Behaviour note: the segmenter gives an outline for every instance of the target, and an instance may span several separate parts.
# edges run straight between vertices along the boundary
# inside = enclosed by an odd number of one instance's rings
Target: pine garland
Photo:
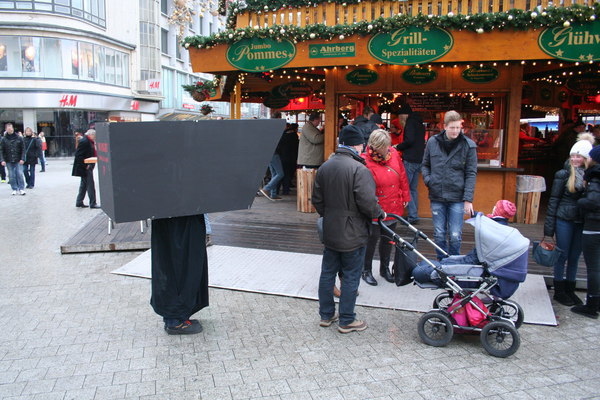
[[[420,14],[416,16],[400,15],[386,18],[380,17],[371,21],[363,21],[348,25],[328,26],[324,24],[315,24],[302,27],[294,25],[275,25],[268,27],[257,27],[232,28],[207,36],[188,36],[180,43],[185,47],[209,48],[221,44],[231,44],[243,38],[268,38],[279,40],[287,39],[295,43],[302,41],[321,39],[330,40],[336,38],[343,39],[353,35],[366,36],[381,32],[387,32],[409,26],[434,26],[450,30],[465,30],[480,33],[495,31],[514,30],[524,31],[594,21],[600,12],[600,2],[595,2],[593,6],[574,5],[567,7],[558,7],[550,6],[540,11],[529,11],[514,9],[504,12],[475,14],[471,15],[456,15],[452,13],[442,16]],[[261,5],[278,4],[284,0],[267,1],[263,0],[252,0],[243,11],[253,11]],[[300,6],[322,4],[307,0],[294,0],[290,2],[286,1],[286,5]],[[239,13],[239,8],[233,2],[231,15]],[[353,0],[344,2],[350,4],[358,3],[360,0]]]

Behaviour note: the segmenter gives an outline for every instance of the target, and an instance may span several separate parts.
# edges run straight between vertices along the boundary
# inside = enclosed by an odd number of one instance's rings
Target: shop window
[[[115,52],[115,84],[121,86],[123,85],[123,60],[122,53],[118,52]]]
[[[95,63],[96,81],[101,82],[106,82],[105,69],[105,48],[101,46],[95,45],[94,48],[95,55],[94,58]]]
[[[105,6],[105,0],[18,0],[16,1],[0,1],[0,10],[6,10],[29,11],[34,12],[39,11],[67,15],[92,23],[101,27],[106,27]]]
[[[20,77],[22,73],[20,47],[19,37],[10,36],[0,36],[0,76],[7,76]]]
[[[61,40],[53,38],[42,38],[42,49],[41,60],[43,67],[44,65],[43,71],[45,78],[62,78],[63,76],[62,57],[56,57],[61,54]],[[66,59],[70,61],[70,58]]]
[[[23,76],[42,76],[41,71],[42,66],[40,57],[41,47],[41,38],[35,37],[21,37],[21,63]]]
[[[59,57],[63,60],[62,67],[62,77],[69,79],[78,79],[80,67],[78,42],[70,40],[61,40],[61,49],[62,57]]]
[[[113,84],[115,84],[115,51],[107,48],[105,51],[105,59],[106,79],[106,83]]]
[[[94,58],[93,45],[89,43],[79,42],[79,53],[80,79],[85,80],[95,80],[94,62]]]

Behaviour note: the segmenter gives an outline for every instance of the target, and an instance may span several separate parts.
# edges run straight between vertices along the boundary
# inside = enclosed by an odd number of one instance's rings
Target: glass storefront
[[[36,132],[44,132],[47,142],[48,149],[46,154],[50,157],[62,157],[74,155],[75,147],[74,133],[78,131],[84,133],[97,122],[104,122],[108,120],[108,112],[97,112],[78,110],[36,110],[37,124],[37,128]]]
[[[86,42],[65,39],[44,37],[12,36],[0,36],[0,78],[48,78],[91,81],[121,86],[129,88],[129,54],[106,47]]]

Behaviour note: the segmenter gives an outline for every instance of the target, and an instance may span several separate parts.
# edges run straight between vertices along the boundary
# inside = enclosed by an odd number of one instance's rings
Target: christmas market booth
[[[464,115],[464,133],[478,143],[479,169],[474,203],[477,210],[490,210],[498,199],[516,200],[517,175],[524,173],[519,161],[519,125],[523,112],[548,109],[556,110],[563,120],[577,118],[584,108],[599,111],[596,103],[587,108],[584,100],[599,94],[600,22],[595,19],[600,11],[600,3],[582,0],[554,3],[537,0],[484,1],[448,0],[365,1],[357,0],[332,0],[322,3],[309,0],[248,0],[244,3],[221,3],[221,11],[227,13],[227,29],[209,36],[184,37],[181,44],[189,51],[194,71],[220,75],[220,89],[212,98],[231,102],[231,118],[240,118],[240,102],[260,102],[273,109],[303,108],[303,104],[321,104],[324,112],[325,154],[330,154],[335,148],[340,114],[350,120],[359,115],[367,104],[374,108],[388,127],[402,104],[407,103],[423,117],[429,137],[440,131],[444,113],[453,109]],[[427,190],[420,186],[420,213],[425,217],[429,212]]]

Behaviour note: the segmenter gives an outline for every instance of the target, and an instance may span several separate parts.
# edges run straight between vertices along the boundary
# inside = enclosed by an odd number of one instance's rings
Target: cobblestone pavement
[[[109,273],[140,254],[135,252],[61,255],[58,247],[99,211],[74,208],[78,179],[70,176],[71,160],[50,160],[46,174],[38,173],[36,187],[24,196],[11,196],[9,185],[0,184],[0,321],[0,398],[41,400],[160,399],[423,399],[457,398],[461,399],[600,398],[600,321],[575,316],[564,307],[556,306],[561,324],[558,328],[528,325],[521,327],[521,350],[506,360],[486,355],[477,337],[457,335],[446,348],[434,348],[421,343],[416,332],[418,313],[358,307],[357,312],[370,323],[367,331],[343,335],[333,328],[318,328],[317,302],[259,294],[210,289],[211,306],[197,314],[204,326],[203,334],[186,337],[169,336],[162,330],[162,322],[149,305],[150,281]]]

